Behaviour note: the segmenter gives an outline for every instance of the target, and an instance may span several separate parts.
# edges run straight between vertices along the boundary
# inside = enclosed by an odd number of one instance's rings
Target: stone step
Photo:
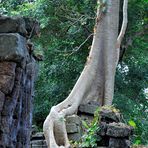
[[[46,141],[44,140],[32,140],[31,143],[31,148],[47,148]]]

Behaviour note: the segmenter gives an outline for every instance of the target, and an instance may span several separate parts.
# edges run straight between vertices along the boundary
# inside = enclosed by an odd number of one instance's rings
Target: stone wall
[[[133,130],[133,128],[121,122],[121,115],[117,110],[110,108],[109,108],[105,107],[107,108],[102,108],[100,112],[99,111],[100,122],[98,125],[100,128],[96,133],[98,139],[97,144],[97,148],[130,148],[130,139],[129,139],[132,134]],[[74,115],[66,117],[66,127],[69,139],[69,140],[76,141],[80,141],[84,133],[87,132],[87,128],[86,130],[81,121],[91,122],[93,118],[94,113],[98,107],[98,104],[93,102],[83,105],[80,105],[78,113],[78,115]],[[47,148],[43,134],[44,133],[37,133],[33,135],[32,134],[31,143],[31,148]]]
[[[35,60],[32,55],[27,45],[27,31],[25,27],[24,21],[18,22],[18,19],[7,17],[0,17],[0,148],[30,148],[30,134],[32,122],[32,107],[34,92],[34,85],[36,70],[36,65]],[[18,18],[21,20],[23,20],[22,18]]]

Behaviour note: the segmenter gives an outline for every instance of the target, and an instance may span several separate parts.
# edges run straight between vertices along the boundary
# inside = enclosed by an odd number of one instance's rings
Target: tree
[[[52,107],[51,110],[44,123],[43,128],[48,147],[53,148],[64,147],[68,147],[70,146],[67,135],[66,130],[64,118],[69,115],[75,114],[78,108],[81,103],[87,103],[91,101],[97,101],[101,105],[110,105],[112,104],[114,88],[114,80],[116,68],[118,62],[119,56],[119,51],[121,42],[125,33],[127,22],[127,0],[124,0],[123,9],[123,21],[122,25],[121,30],[118,37],[119,12],[119,0],[98,0],[98,7],[95,27],[94,28],[94,34],[93,41],[87,62],[82,72],[73,89],[69,95],[64,101],[57,105]]]

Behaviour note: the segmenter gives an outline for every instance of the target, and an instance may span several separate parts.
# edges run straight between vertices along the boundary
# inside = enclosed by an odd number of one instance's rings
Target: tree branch
[[[119,55],[121,43],[125,34],[125,33],[127,26],[128,20],[127,15],[128,1],[129,0],[124,0],[123,7],[123,18],[122,25],[119,35],[117,39],[116,47],[117,53],[117,62],[118,64],[119,56]]]
[[[56,49],[55,51],[61,53],[67,54],[69,56],[75,53],[76,52],[78,52],[81,48],[91,37],[91,36],[95,35],[93,33],[91,34],[78,46],[77,46],[70,51],[61,51]]]
[[[127,18],[127,10],[128,4],[128,0],[124,0],[123,9],[123,20],[121,30],[117,39],[117,48],[120,48],[121,43],[125,34],[125,33],[127,26],[128,19]]]
[[[86,43],[93,34],[93,33],[89,35],[83,42],[84,43],[81,43],[77,48],[76,46],[72,53],[69,54],[69,56],[73,54],[79,50],[80,50],[82,46]]]

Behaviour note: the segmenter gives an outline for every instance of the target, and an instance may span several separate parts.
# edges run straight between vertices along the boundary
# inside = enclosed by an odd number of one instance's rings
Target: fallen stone
[[[108,127],[107,130],[106,135],[113,137],[127,137],[131,135],[132,131],[132,127],[129,126],[123,123],[111,123],[107,125],[109,126]]]

